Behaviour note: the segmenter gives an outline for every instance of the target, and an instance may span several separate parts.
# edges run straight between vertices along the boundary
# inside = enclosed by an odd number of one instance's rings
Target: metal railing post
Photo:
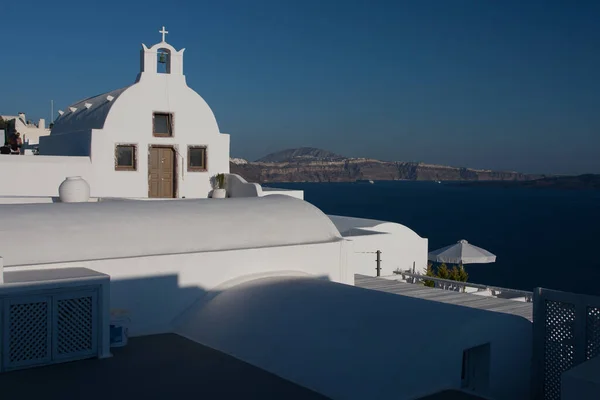
[[[381,267],[381,252],[382,251],[378,250],[376,252],[376,265],[377,277],[380,277]]]

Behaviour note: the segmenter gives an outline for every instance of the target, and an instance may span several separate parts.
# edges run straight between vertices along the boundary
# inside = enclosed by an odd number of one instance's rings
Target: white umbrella
[[[433,251],[428,254],[428,260],[441,263],[456,264],[488,263],[492,263],[496,261],[496,256],[484,249],[471,245],[465,240],[460,240],[455,244]]]

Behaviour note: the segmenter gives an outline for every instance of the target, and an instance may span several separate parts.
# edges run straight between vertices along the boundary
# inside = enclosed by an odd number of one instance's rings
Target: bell
[[[167,61],[167,55],[164,53],[160,53],[159,56],[159,63],[165,64]]]

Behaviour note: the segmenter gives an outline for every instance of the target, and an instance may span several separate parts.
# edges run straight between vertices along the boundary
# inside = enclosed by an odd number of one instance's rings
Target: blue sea
[[[305,191],[305,199],[329,214],[343,215],[398,222],[411,228],[421,236],[428,238],[430,251],[464,239],[497,255],[497,263],[466,266],[470,282],[528,290],[539,287],[589,294],[600,295],[600,190],[568,190],[529,188],[469,187],[446,183],[397,181],[370,183],[278,183],[271,186]]]

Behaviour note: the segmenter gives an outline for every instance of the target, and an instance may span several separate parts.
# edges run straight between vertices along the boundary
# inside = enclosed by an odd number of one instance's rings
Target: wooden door
[[[154,198],[171,198],[175,197],[175,162],[174,149],[170,147],[151,147],[149,161],[149,197]]]

